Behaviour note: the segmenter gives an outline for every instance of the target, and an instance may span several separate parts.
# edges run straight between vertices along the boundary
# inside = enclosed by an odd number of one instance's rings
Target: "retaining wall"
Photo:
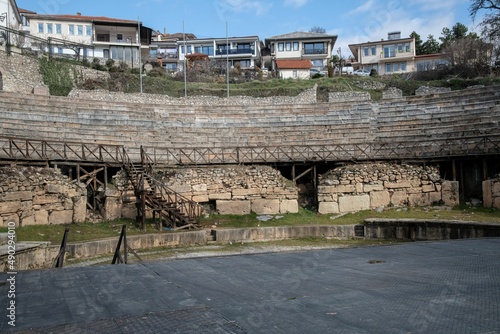
[[[492,179],[483,181],[482,185],[483,193],[483,203],[484,207],[500,209],[500,174],[498,176]]]

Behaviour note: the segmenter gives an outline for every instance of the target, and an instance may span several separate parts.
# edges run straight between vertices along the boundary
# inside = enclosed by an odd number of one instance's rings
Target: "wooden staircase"
[[[141,147],[141,163],[133,163],[124,150],[123,156],[123,166],[134,187],[137,200],[137,221],[141,224],[141,228],[145,229],[147,211],[151,211],[157,228],[161,229],[166,228],[174,231],[182,229],[199,227],[202,208],[198,203],[188,199],[169,188],[161,181],[153,177],[153,165],[150,159]]]

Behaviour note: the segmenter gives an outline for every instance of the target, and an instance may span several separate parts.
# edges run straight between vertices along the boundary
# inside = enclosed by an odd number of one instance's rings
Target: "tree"
[[[437,41],[431,33],[427,38],[427,39],[422,45],[421,50],[422,54],[434,54],[439,52],[441,48],[439,42],[437,42]]]
[[[410,35],[410,37],[415,39],[416,56],[417,55],[425,54],[422,51],[422,45],[423,41],[421,40],[421,36],[417,33],[414,30]]]
[[[463,24],[459,22],[458,22],[450,29],[446,27],[442,29],[442,37],[439,37],[439,38],[441,42],[441,46],[444,48],[448,46],[452,41],[457,40],[463,38],[467,36],[468,28]]]
[[[474,20],[480,10],[485,10],[486,13],[480,25],[482,28],[482,35],[492,41],[500,39],[500,0],[472,0],[472,3],[469,9],[471,16]]]
[[[309,32],[315,33],[319,33],[324,34],[326,33],[326,29],[322,27],[316,26],[315,26],[311,28]]]
[[[486,75],[490,73],[491,64],[492,44],[484,42],[482,39],[475,38],[472,36],[467,36],[453,41],[446,46],[443,51],[447,56],[450,64],[452,65],[454,71],[462,77],[469,78]]]

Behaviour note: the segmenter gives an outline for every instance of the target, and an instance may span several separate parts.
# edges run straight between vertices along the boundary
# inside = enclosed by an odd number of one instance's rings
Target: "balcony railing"
[[[98,34],[96,36],[95,42],[115,43],[132,44],[136,44],[137,42],[137,40],[129,38],[120,38],[122,39],[115,38],[111,38],[111,36],[110,35]]]
[[[229,55],[247,54],[251,54],[253,55],[255,50],[252,48],[242,48],[240,49],[229,49],[229,53],[228,54],[227,50],[216,50],[216,55]]]
[[[315,48],[313,49],[304,49],[303,52],[304,55],[313,55],[322,54],[326,54],[328,53],[326,48]]]

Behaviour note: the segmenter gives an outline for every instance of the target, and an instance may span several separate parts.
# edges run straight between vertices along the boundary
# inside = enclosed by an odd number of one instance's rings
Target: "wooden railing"
[[[173,148],[143,147],[144,152],[150,157],[152,165],[200,165],[223,164],[262,163],[314,161],[355,161],[372,160],[417,159],[445,158],[450,157],[500,154],[500,133],[482,136],[460,137],[441,139],[420,139],[401,141],[390,141],[383,139],[377,142],[367,143],[333,143],[322,145],[266,146],[256,147],[223,147]]]
[[[42,161],[65,161],[121,163],[123,145],[94,144],[63,141],[52,141],[28,139],[9,137],[0,137],[0,158],[15,160]]]

